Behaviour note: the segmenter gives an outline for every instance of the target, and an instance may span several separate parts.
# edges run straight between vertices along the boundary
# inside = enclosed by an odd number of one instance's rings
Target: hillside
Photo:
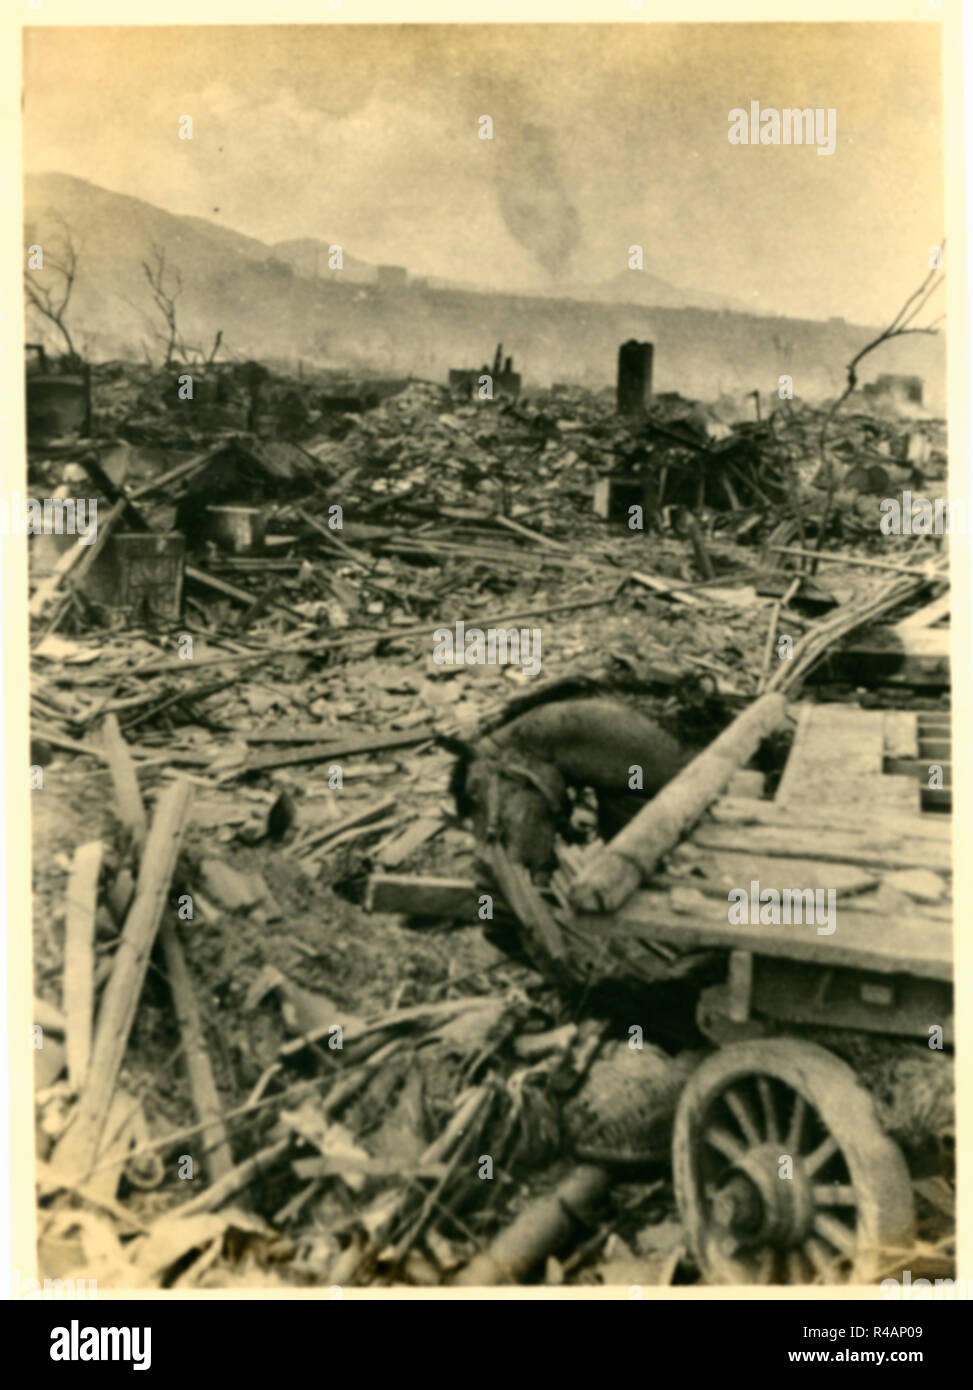
[[[158,320],[141,265],[155,242],[183,277],[177,319],[185,341],[208,349],[220,329],[227,355],[275,359],[444,380],[450,366],[478,366],[501,340],[531,387],[562,380],[597,386],[613,383],[618,345],[629,337],[656,343],[656,387],[706,399],[753,390],[775,391],[779,374],[793,376],[795,394],[813,398],[836,393],[842,385],[843,365],[874,333],[843,321],[795,320],[683,305],[620,301],[627,278],[608,282],[618,288],[583,287],[560,299],[428,285],[385,290],[373,283],[375,268],[345,252],[345,270],[314,279],[293,270],[315,247],[314,241],[293,241],[273,247],[200,218],[182,216],[63,174],[29,175],[25,182],[25,216],[31,242],[57,234],[51,212],[64,216],[80,247],[78,276],[69,316],[81,349],[94,359],[135,355],[158,359]],[[944,339],[920,336],[901,339],[868,358],[864,381],[881,372],[913,372],[925,378],[927,404],[941,404],[944,397]],[[653,276],[631,272],[640,300],[655,293]],[[28,317],[28,334],[36,338],[44,327]]]

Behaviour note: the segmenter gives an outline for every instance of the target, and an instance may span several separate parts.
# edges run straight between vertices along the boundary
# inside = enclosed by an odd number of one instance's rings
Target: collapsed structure
[[[948,583],[942,537],[881,534],[882,494],[935,487],[945,474],[944,424],[915,411],[848,409],[841,417],[800,402],[696,402],[652,394],[652,344],[623,344],[614,398],[568,386],[524,397],[511,359],[450,374],[449,385],[286,376],[254,363],[165,372],[107,363],[50,390],[48,367],[34,383],[28,482],[37,489],[77,486],[77,468],[100,503],[97,541],[34,536],[32,774],[59,799],[35,797],[35,833],[47,847],[37,895],[37,1020],[50,1038],[37,1062],[42,1261],[100,1259],[78,1211],[110,1228],[120,1256],[104,1285],[231,1286],[256,1266],[264,1283],[485,1283],[540,1278],[659,1282],[833,1282],[950,1266],[952,1126]],[[543,670],[435,663],[432,633],[443,625],[510,627],[528,620],[544,632]],[[774,901],[810,890],[836,893],[837,928],[773,919]],[[755,885],[756,920],[731,921],[727,893]],[[187,1201],[173,1158],[189,1152],[203,1177]],[[486,1152],[503,1183],[472,1182],[469,1165]],[[778,1181],[777,1151],[786,1137],[796,1167],[791,1186]],[[614,1188],[644,1178],[638,1201],[613,1208]]]

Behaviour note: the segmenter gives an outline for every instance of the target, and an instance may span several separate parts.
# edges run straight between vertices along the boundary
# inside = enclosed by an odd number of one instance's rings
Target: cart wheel
[[[900,1149],[879,1127],[871,1097],[845,1063],[822,1047],[789,1038],[732,1043],[708,1058],[694,1073],[680,1098],[674,1127],[673,1164],[675,1191],[690,1247],[705,1278],[712,1283],[800,1284],[872,1281],[911,1249],[915,1234],[911,1181]]]

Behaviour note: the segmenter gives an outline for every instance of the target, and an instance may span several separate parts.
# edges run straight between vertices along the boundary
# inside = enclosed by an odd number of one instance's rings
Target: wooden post
[[[166,966],[179,1026],[195,1109],[200,1120],[213,1120],[200,1135],[200,1142],[206,1151],[203,1161],[205,1170],[213,1183],[217,1183],[233,1170],[234,1162],[225,1125],[222,1119],[222,1107],[206,1048],[202,1019],[183,951],[173,923],[168,920],[162,924],[160,934],[166,961]]]
[[[127,744],[121,733],[116,715],[112,713],[106,717],[102,727],[102,743],[107,757],[119,810],[119,818],[132,832],[135,844],[140,850],[144,842],[147,828],[147,821],[138,784],[136,770]]]
[[[77,846],[68,884],[63,982],[63,1004],[66,1021],[66,1048],[69,1081],[77,1090],[83,1086],[89,1065],[94,1009],[94,941],[98,883],[103,851],[102,841],[94,841]]]
[[[202,1019],[183,951],[173,921],[165,920],[159,933],[166,961],[166,967],[182,1041],[195,1109],[200,1120],[213,1119],[213,1124],[201,1133],[201,1142],[208,1151],[204,1160],[206,1171],[213,1182],[218,1181],[233,1169],[233,1158],[226,1129],[222,1121],[222,1108],[206,1049]],[[102,732],[122,821],[132,831],[137,847],[143,846],[146,832],[146,817],[130,752],[113,713],[105,719]]]
[[[52,1156],[52,1168],[73,1180],[84,1180],[96,1159],[148,966],[149,957],[163,913],[193,793],[192,785],[184,779],[177,779],[161,794],[142,858],[135,897],[115,956],[114,968],[102,1000],[87,1077],[74,1118]]]

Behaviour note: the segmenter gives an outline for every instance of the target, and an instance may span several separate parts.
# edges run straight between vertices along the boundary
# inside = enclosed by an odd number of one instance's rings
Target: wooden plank
[[[813,559],[819,562],[837,563],[911,575],[921,578],[925,574],[922,569],[890,562],[884,562],[868,557],[862,557],[844,553],[833,553],[814,551],[791,545],[767,545],[767,550],[773,553],[789,554]]]
[[[379,848],[377,854],[378,861],[387,867],[394,867],[401,863],[432,838],[443,828],[444,822],[440,816],[433,817],[419,817]]]
[[[862,825],[861,815],[847,815],[841,806],[830,808],[795,805],[785,811],[776,802],[758,799],[724,798],[712,807],[710,813],[714,822],[730,825],[771,825],[781,829],[799,830],[808,829],[837,829],[860,830]],[[914,814],[882,813],[881,824],[883,835],[895,835],[903,839],[932,840],[948,844],[952,842],[952,830],[948,821],[940,822]]]
[[[927,628],[949,614],[951,610],[951,591],[947,590],[944,594],[918,610],[909,617],[893,626],[892,631],[899,633],[907,633]]]
[[[921,788],[921,797],[924,808],[940,806],[952,809],[952,789],[948,787],[943,788]]]
[[[731,924],[724,905],[723,911],[684,913],[674,911],[667,892],[639,891],[615,915],[577,914],[573,928],[617,941],[620,947],[632,939],[663,940],[686,950],[718,948],[812,962],[827,967],[846,967],[886,974],[907,973],[923,978],[948,980],[952,978],[952,931],[949,923],[916,913],[904,921],[839,907],[836,929],[832,935],[819,935],[815,925]]]
[[[323,741],[336,741],[351,731],[346,727],[317,725],[304,726],[294,725],[279,725],[253,730],[244,731],[239,735],[248,743],[319,743]]]
[[[889,770],[901,775],[910,775],[918,779],[922,779],[920,783],[920,794],[929,789],[924,785],[928,779],[930,767],[935,766],[941,767],[943,771],[943,783],[946,788],[953,785],[951,761],[916,758],[898,758],[889,760]]]
[[[951,736],[952,721],[949,711],[935,712],[930,712],[919,710],[916,716],[920,735],[947,737]]]
[[[192,786],[183,780],[174,781],[161,793],[141,861],[136,894],[125,923],[111,975],[102,1000],[87,1076],[75,1115],[53,1153],[52,1166],[60,1174],[80,1180],[88,1173],[97,1155],[162,914],[167,907],[169,889],[192,798]]]
[[[937,738],[920,736],[918,752],[918,757],[932,761],[939,762],[951,759],[952,742],[950,738]]]
[[[258,595],[209,574],[197,567],[186,564],[184,568],[185,578],[206,587],[249,607],[254,602]],[[304,624],[308,621],[306,617],[290,606],[268,598],[267,606],[286,615],[297,624]]]
[[[878,808],[904,812],[919,811],[918,791],[914,779],[889,776],[884,771],[885,735],[886,728],[885,713],[880,710],[864,710],[853,704],[804,705],[793,743],[775,799],[780,806],[815,804],[842,807],[846,812],[857,806],[871,814]]]
[[[116,715],[112,713],[105,718],[101,731],[102,741],[108,759],[121,822],[131,830],[137,846],[142,847],[147,830],[147,820],[138,783],[136,771],[130,750],[120,730]]]
[[[900,914],[910,917],[913,912],[920,912],[924,918],[935,919],[953,928],[955,914],[948,880],[943,880],[946,893],[941,900],[934,902],[922,901],[910,898],[884,880],[875,892],[863,894],[855,898],[852,904],[856,911],[882,914],[886,916]]]
[[[213,1125],[199,1135],[206,1153],[205,1164],[210,1180],[218,1180],[234,1166],[226,1130],[221,1118],[222,1108],[207,1050],[201,1015],[182,948],[173,921],[163,920],[160,932],[195,1110],[200,1119],[214,1119]],[[110,714],[103,725],[103,737],[107,751],[112,758],[111,769],[122,822],[132,830],[137,845],[141,848],[145,840],[147,821],[131,756],[114,714]],[[116,1192],[116,1176],[112,1181],[111,1196]]]
[[[775,805],[783,806],[796,795],[805,760],[803,749],[808,736],[807,732],[815,707],[811,702],[805,702],[797,707],[794,737],[788,755],[774,798]]]
[[[880,875],[876,872],[868,872],[855,865],[804,858],[761,856],[748,853],[699,852],[691,841],[676,851],[672,857],[673,863],[690,865],[694,871],[692,876],[678,879],[679,886],[698,887],[703,893],[722,895],[724,902],[728,889],[745,886],[754,878],[760,882],[762,887],[775,888],[791,887],[796,884],[813,888],[834,888],[839,897],[865,892],[877,886]],[[671,874],[666,880],[670,887],[678,881]]]
[[[65,945],[62,989],[66,1031],[67,1066],[70,1083],[79,1091],[83,1085],[90,1058],[94,1008],[94,939],[98,881],[103,853],[102,841],[93,841],[78,846],[75,852],[67,890]]]
[[[172,919],[162,922],[160,934],[174,1007],[179,1028],[195,1111],[199,1120],[211,1122],[199,1134],[198,1141],[205,1153],[203,1161],[209,1180],[216,1183],[233,1169],[233,1157],[226,1128],[222,1116],[223,1108],[207,1049],[202,1015],[182,948]]]
[[[318,862],[341,846],[357,840],[378,835],[399,827],[400,821],[396,814],[386,819],[372,822],[348,829],[328,840],[316,848],[303,853],[302,857],[311,862]]]
[[[365,904],[367,911],[422,916],[451,917],[476,922],[477,918],[479,897],[490,891],[469,879],[377,873],[372,873],[368,881]]]
[[[282,750],[256,755],[248,760],[242,768],[233,770],[234,776],[251,772],[305,762],[322,762],[334,757],[384,750],[389,748],[413,746],[431,740],[435,731],[432,725],[402,732],[382,732],[359,735],[351,733],[346,737],[327,743],[308,745],[292,750]]]
[[[521,943],[529,959],[545,974],[560,981],[567,952],[561,925],[533,882],[525,866],[514,861],[504,846],[495,841],[488,846],[489,862],[495,879],[499,884],[517,919]]]
[[[396,798],[390,797],[376,802],[371,802],[359,807],[345,816],[308,829],[296,838],[290,847],[290,854],[300,857],[324,842],[333,840],[351,830],[364,825],[372,825],[386,817],[388,813],[396,809],[398,803]]]
[[[178,479],[186,479],[205,464],[213,457],[227,447],[227,441],[221,439],[218,443],[203,453],[186,460],[164,473],[129,491],[127,496],[130,502],[158,491]]]
[[[691,607],[702,608],[706,606],[702,600],[691,594],[683,593],[678,589],[652,575],[637,571],[630,571],[630,578],[656,592],[669,596],[678,602]]]
[[[883,738],[885,759],[905,759],[918,757],[919,723],[917,715],[914,711],[886,710],[883,714]]]
[[[847,970],[821,971],[808,967],[807,963],[762,957],[755,964],[751,1004],[754,1013],[795,1023],[812,1023],[834,1028],[852,1028],[892,1035],[918,1037],[928,1042],[930,1022],[937,1022],[944,1028],[944,1043],[953,1044],[952,1016],[953,1012],[952,990],[948,981],[865,976]],[[878,989],[868,989],[870,979],[878,984]]]
[[[944,873],[952,873],[952,854],[950,844],[924,839],[918,842],[902,838],[893,832],[887,834],[877,819],[872,828],[865,830],[810,828],[802,826],[730,825],[703,825],[693,834],[691,842],[704,849],[733,851],[744,854],[819,859],[885,870],[918,867]]]

